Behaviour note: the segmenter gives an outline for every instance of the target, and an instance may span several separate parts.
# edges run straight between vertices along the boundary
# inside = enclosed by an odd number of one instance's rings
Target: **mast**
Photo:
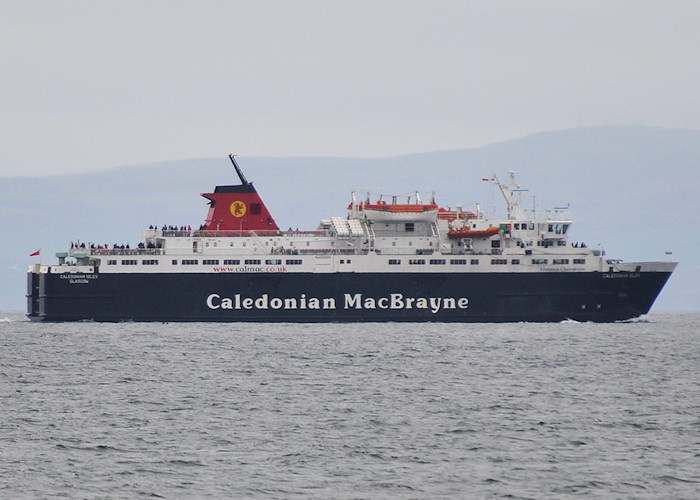
[[[510,183],[507,185],[501,182],[496,174],[492,174],[492,179],[498,186],[507,204],[507,218],[510,220],[520,219],[526,217],[525,213],[521,207],[520,208],[521,197],[520,193],[527,190],[520,189],[520,187],[515,181],[515,171],[508,171],[510,178]],[[516,198],[515,192],[519,192]]]
[[[242,172],[242,171],[235,160],[235,156],[232,152],[228,155],[243,185],[248,185],[249,183]]]

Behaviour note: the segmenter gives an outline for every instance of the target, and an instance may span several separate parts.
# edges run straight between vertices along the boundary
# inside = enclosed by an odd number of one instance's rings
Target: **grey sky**
[[[230,1],[0,1],[1,61],[0,176],[35,175],[94,170],[125,164],[198,157],[222,156],[232,149],[245,156],[381,156],[477,146],[539,131],[593,125],[629,123],[700,130],[700,1],[457,1],[453,2],[377,1],[248,2]]]

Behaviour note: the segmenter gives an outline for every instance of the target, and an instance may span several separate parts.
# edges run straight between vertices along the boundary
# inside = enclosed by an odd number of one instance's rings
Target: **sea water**
[[[609,324],[578,323],[540,324],[199,324],[99,323],[36,324],[25,321],[21,313],[0,313],[0,498],[237,498],[563,498],[581,496],[624,498],[700,498],[700,313],[655,313],[637,321]]]

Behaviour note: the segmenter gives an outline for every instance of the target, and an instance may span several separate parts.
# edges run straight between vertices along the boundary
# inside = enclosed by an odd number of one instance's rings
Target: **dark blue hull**
[[[106,321],[305,322],[425,322],[554,322],[567,320],[606,322],[629,319],[647,313],[669,277],[671,272],[615,273],[590,272],[540,272],[536,273],[428,273],[421,274],[381,273],[360,273],[200,274],[150,273],[77,275],[28,273],[28,316],[33,320],[56,321]]]

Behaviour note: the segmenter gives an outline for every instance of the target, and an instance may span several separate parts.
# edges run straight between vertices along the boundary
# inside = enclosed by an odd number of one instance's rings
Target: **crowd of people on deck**
[[[192,229],[190,225],[184,226],[165,225],[164,224],[161,228],[162,231],[192,231]],[[158,229],[158,225],[152,225],[148,228],[152,230],[157,229]]]
[[[84,249],[89,248],[94,250],[97,249],[110,249],[109,244],[99,244],[89,243],[87,244],[83,242],[78,241],[77,243],[71,242],[71,249],[76,249],[80,248]],[[129,244],[121,244],[115,243],[112,247],[112,249],[130,249]]]
[[[130,244],[122,244],[116,243],[111,246],[108,244],[102,244],[86,243],[78,241],[79,242],[71,242],[71,250],[80,249],[85,249],[89,248],[92,250],[119,250],[127,251],[131,250]],[[140,242],[137,246],[138,249],[150,249],[161,248],[161,246],[151,242],[146,243]]]

